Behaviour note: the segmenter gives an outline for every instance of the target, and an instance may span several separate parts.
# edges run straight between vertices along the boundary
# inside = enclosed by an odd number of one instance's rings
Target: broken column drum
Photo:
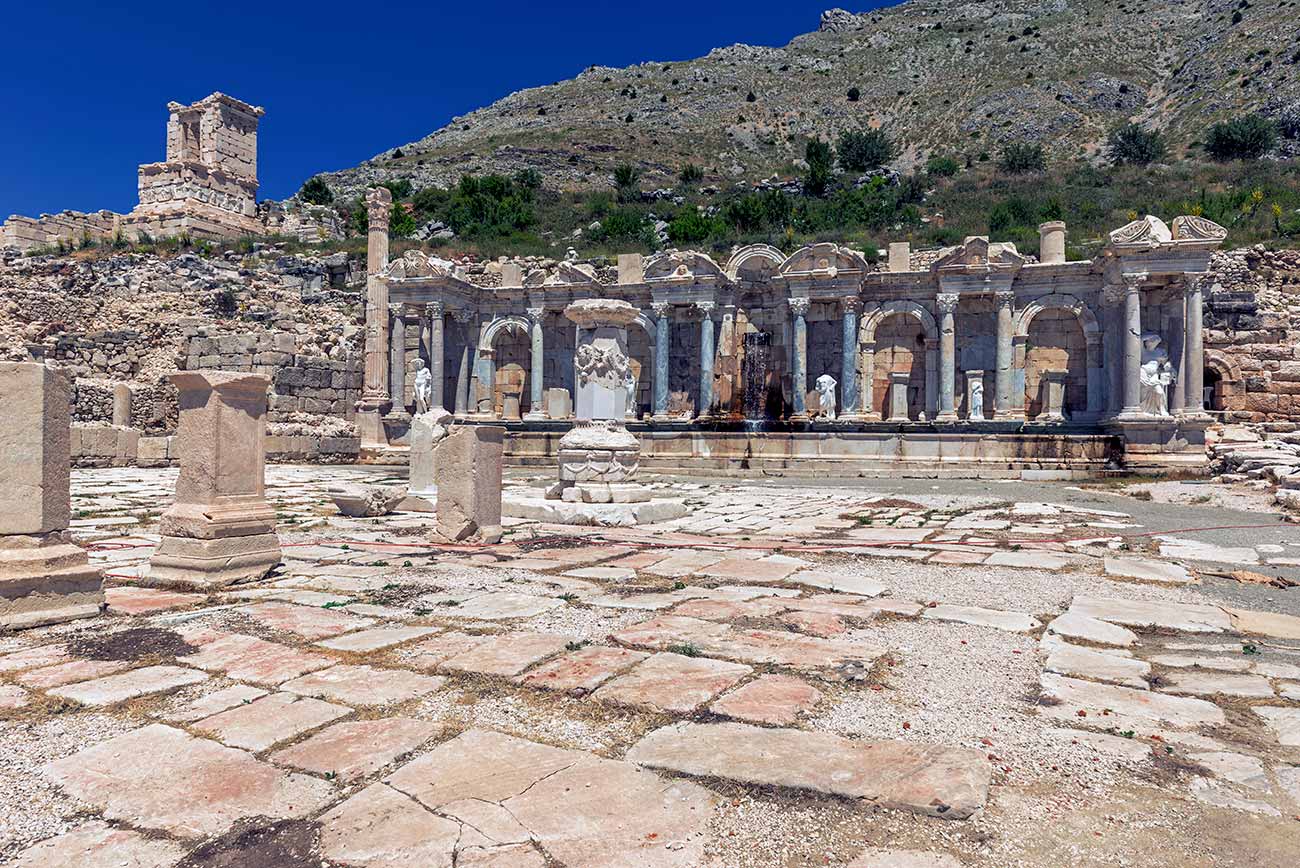
[[[275,511],[265,499],[265,429],[269,378],[262,375],[214,371],[177,373],[170,378],[179,390],[179,422],[176,438],[180,467],[174,504],[160,518],[161,545],[150,561],[149,584],[179,584],[211,589],[264,576],[281,561],[281,550],[275,530]]]
[[[569,501],[598,502],[637,502],[649,500],[649,490],[632,482],[639,465],[640,442],[625,428],[630,364],[627,345],[627,326],[637,319],[638,310],[626,301],[606,299],[588,299],[568,305],[564,315],[576,324],[578,337],[574,363],[576,386],[574,427],[559,441],[559,484],[551,493]]]

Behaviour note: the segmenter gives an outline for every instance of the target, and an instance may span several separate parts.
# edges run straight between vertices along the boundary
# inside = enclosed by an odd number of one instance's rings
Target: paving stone
[[[717,714],[745,721],[786,726],[795,723],[801,714],[812,710],[824,695],[811,685],[799,679],[788,676],[774,674],[762,676],[728,693],[712,703],[709,710]]]
[[[1300,684],[1292,683],[1284,683],[1278,686],[1278,694],[1283,698],[1293,700],[1300,701]]]
[[[443,661],[440,666],[447,670],[499,676],[516,676],[532,665],[564,649],[573,637],[536,633],[514,633],[490,636],[470,649]]]
[[[826,733],[784,729],[765,729],[738,723],[706,724],[682,723],[650,732],[627,753],[628,761],[696,776],[714,777],[760,785],[795,788],[865,800],[879,806],[950,819],[965,819],[986,803],[992,769],[983,752],[910,742],[852,740]]]
[[[1280,744],[1287,746],[1300,746],[1300,708],[1264,706],[1256,706],[1251,709],[1255,714],[1264,719],[1266,725],[1270,728]]]
[[[1260,676],[1247,674],[1223,673],[1208,671],[1187,671],[1175,670],[1166,674],[1161,690],[1172,694],[1205,696],[1222,695],[1249,698],[1272,698],[1274,693],[1267,680]]]
[[[1218,807],[1236,810],[1273,817],[1281,817],[1280,812],[1269,803],[1259,800],[1246,799],[1227,789],[1217,782],[1198,777],[1191,780],[1189,790],[1196,800]]]
[[[436,815],[422,808],[408,797],[381,783],[370,786],[335,807],[321,817],[320,849],[322,857],[335,863],[380,868],[452,868],[454,849],[463,829],[459,823]]]
[[[1233,629],[1240,633],[1264,636],[1274,638],[1300,640],[1300,618],[1283,614],[1234,609],[1227,609]]]
[[[531,833],[514,818],[506,809],[495,803],[476,799],[466,799],[443,804],[438,810],[439,814],[456,820],[465,824],[460,843],[460,847],[473,846],[481,848],[494,848],[500,845],[525,843],[530,841]]]
[[[59,643],[55,643],[27,649],[0,656],[0,672],[10,672],[42,667],[67,662],[72,659],[67,652],[66,645]]]
[[[1234,752],[1204,752],[1189,754],[1190,760],[1209,769],[1216,777],[1259,790],[1268,791],[1270,787],[1267,774],[1263,764],[1259,759]]]
[[[1077,723],[1080,710],[1094,723],[1099,719],[1105,719],[1110,713],[1164,723],[1175,728],[1192,728],[1204,725],[1216,726],[1225,723],[1224,713],[1217,705],[1200,699],[1168,695],[1147,690],[1095,683],[1044,672],[1041,678],[1041,696],[1054,704],[1040,704],[1039,713]]]
[[[471,798],[499,804],[525,828],[552,859],[570,868],[605,868],[610,865],[643,868],[694,868],[704,862],[704,830],[714,812],[715,796],[689,781],[667,780],[629,763],[603,759],[578,751],[559,749],[496,733],[472,729],[403,766],[385,781],[433,810]]]
[[[1063,569],[1071,563],[1067,558],[1055,556],[1038,551],[993,551],[984,562],[988,566],[999,566],[1029,568],[1050,571],[1058,571]]]
[[[653,575],[669,578],[683,578],[722,560],[724,556],[713,552],[688,550],[674,553],[641,570]]]
[[[433,736],[439,727],[433,722],[403,718],[384,718],[335,724],[297,744],[276,752],[269,757],[272,762],[323,775],[334,774],[344,783],[367,776],[417,748]]]
[[[1125,628],[1094,618],[1071,612],[1066,612],[1049,622],[1046,629],[1047,633],[1107,646],[1126,647],[1137,644],[1139,640],[1136,634]]]
[[[921,617],[925,619],[956,622],[1015,632],[1027,632],[1035,629],[1041,625],[1034,617],[1023,613],[948,604],[941,604],[921,610]]]
[[[984,553],[968,551],[939,551],[928,558],[928,563],[965,566],[981,564],[988,558],[988,554]]]
[[[162,715],[165,720],[178,723],[189,723],[207,718],[219,713],[248,703],[267,695],[266,690],[246,685],[234,685],[214,692],[184,705],[172,712]]]
[[[868,600],[858,605],[864,611],[879,614],[883,613],[897,615],[910,618],[918,616],[925,607],[920,603],[908,600],[883,598],[874,600]]]
[[[109,612],[131,615],[142,615],[190,606],[205,600],[205,595],[178,592],[160,589],[129,586],[107,587],[104,591]]]
[[[1252,565],[1259,563],[1258,553],[1251,547],[1224,547],[1202,542],[1158,535],[1155,539],[1159,542],[1159,552],[1162,557],[1219,563]]]
[[[539,666],[519,679],[520,683],[537,688],[560,691],[581,695],[591,692],[608,679],[645,659],[648,655],[644,653],[620,648],[592,646],[565,654]]]
[[[564,601],[555,598],[538,596],[513,592],[494,592],[476,596],[440,614],[450,617],[483,620],[498,620],[533,617],[564,605]]]
[[[227,745],[259,752],[291,738],[352,713],[352,709],[311,698],[305,698],[286,693],[275,693],[218,713],[193,724],[195,729],[213,734]]]
[[[693,599],[675,606],[672,614],[677,615],[714,621],[731,621],[746,618],[762,618],[777,615],[789,605],[784,601],[773,599],[741,600],[719,599]]]
[[[593,694],[597,700],[670,712],[687,713],[699,708],[721,692],[739,681],[752,671],[748,666],[705,658],[685,656],[661,651],[639,664],[629,672],[610,681]]]
[[[1274,768],[1274,773],[1283,790],[1287,792],[1293,801],[1300,805],[1300,766],[1278,766]]]
[[[1150,672],[1150,664],[1142,661],[1059,642],[1051,646],[1045,665],[1045,671],[1069,676],[1119,684],[1144,690],[1149,688],[1145,678]]]
[[[1215,606],[1166,602],[1111,599],[1077,595],[1073,600],[1069,609],[1070,613],[1128,626],[1154,626],[1183,632],[1214,633],[1232,629],[1232,624],[1227,613]]]
[[[1055,739],[1066,742],[1082,744],[1108,755],[1135,762],[1145,761],[1151,758],[1151,747],[1147,742],[1134,738],[1062,728],[1049,728],[1044,733]]]
[[[595,567],[588,567],[567,571],[562,575],[573,578],[612,581],[626,581],[636,578],[636,569],[619,566],[599,566]]]
[[[697,619],[674,616],[662,616],[625,629],[613,635],[613,639],[623,644],[665,649],[678,645],[693,645],[700,653],[752,663],[784,665],[799,669],[818,669],[838,666],[848,661],[868,663],[883,655],[887,650],[861,642],[800,636],[794,634],[760,630],[745,630]]]
[[[1235,672],[1248,672],[1251,668],[1251,662],[1244,658],[1234,658],[1214,657],[1180,654],[1160,654],[1149,657],[1151,662],[1163,666],[1179,668],[1199,668]]]
[[[948,854],[914,850],[904,850],[880,848],[867,848],[857,855],[845,868],[962,868],[962,863],[954,857]]]
[[[860,542],[870,542],[896,545],[922,542],[934,533],[934,529],[920,528],[880,527],[858,527],[847,531],[846,536],[852,540]]]
[[[847,627],[839,616],[831,613],[811,611],[790,611],[780,616],[780,622],[798,631],[805,634],[824,638],[843,634],[847,631]]]
[[[488,635],[473,635],[460,632],[451,631],[440,634],[413,647],[401,655],[402,662],[420,669],[428,670],[435,669],[447,660],[481,645],[492,637]]]
[[[13,685],[0,685],[0,709],[9,710],[17,709],[28,705],[29,701],[28,693],[23,688]]]
[[[1104,573],[1108,576],[1164,584],[1187,584],[1195,581],[1195,577],[1185,568],[1175,563],[1127,558],[1105,558],[1103,564]]]
[[[78,826],[63,834],[36,844],[19,853],[12,862],[5,863],[11,868],[173,868],[185,854],[185,849],[169,840],[147,837],[131,830],[113,828],[104,822],[90,821]]]
[[[203,672],[181,667],[163,665],[137,669],[96,679],[63,686],[49,690],[48,694],[74,700],[88,706],[105,706],[151,694],[165,691],[206,680],[208,676]]]
[[[308,640],[317,640],[373,625],[374,620],[323,608],[278,602],[268,602],[242,607],[239,611],[266,627],[271,629],[292,633]]]
[[[813,568],[797,572],[788,577],[788,582],[845,593],[869,597],[878,597],[888,589],[883,584],[861,576],[841,574],[831,570]]]
[[[440,677],[423,675],[404,669],[393,669],[359,665],[338,665],[333,667],[305,675],[280,685],[282,690],[306,696],[323,697],[355,706],[383,705],[404,701],[428,694],[440,688],[446,679]]]
[[[411,641],[438,632],[438,627],[396,626],[364,630],[325,640],[315,643],[319,646],[333,650],[357,653],[371,652]]]
[[[266,685],[275,685],[308,672],[332,665],[337,661],[328,656],[305,651],[255,637],[232,633],[218,634],[214,639],[203,635],[191,639],[183,632],[188,641],[199,641],[200,649],[195,654],[180,658],[182,662],[209,671],[222,671],[231,679]]]
[[[772,558],[752,559],[730,557],[696,571],[698,575],[721,579],[748,582],[773,582],[783,580],[799,569],[798,565]]]
[[[1283,678],[1300,680],[1300,666],[1283,663],[1259,661],[1251,664],[1251,671],[1269,678]]]
[[[490,848],[464,847],[457,853],[456,868],[546,868],[546,858],[530,844],[516,844]]]
[[[41,772],[70,795],[99,809],[106,819],[120,821],[137,828],[161,830],[183,838],[199,838],[222,834],[240,819],[248,817],[295,818],[310,815],[334,797],[334,787],[328,783],[305,775],[286,773],[245,753],[161,724],[151,724],[44,766]]]
[[[28,687],[41,690],[92,679],[119,672],[128,668],[130,664],[124,661],[108,661],[80,659],[23,672],[16,676],[15,680]]]

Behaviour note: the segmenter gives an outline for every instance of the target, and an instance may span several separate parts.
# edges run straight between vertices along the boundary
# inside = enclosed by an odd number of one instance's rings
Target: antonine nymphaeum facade
[[[641,436],[643,456],[758,467],[815,457],[853,464],[904,461],[1052,467],[1094,467],[1123,458],[1135,466],[1191,463],[1204,459],[1202,304],[1210,256],[1227,236],[1221,226],[1187,215],[1168,225],[1150,216],[1112,232],[1105,250],[1093,261],[1065,261],[1065,224],[1044,223],[1038,259],[976,236],[921,265],[895,244],[887,271],[874,270],[856,250],[826,242],[788,254],[764,244],[740,248],[723,264],[698,251],[619,257],[617,277],[564,261],[556,271],[527,273],[506,264],[500,288],[472,285],[452,265],[413,251],[390,263],[383,233],[372,235],[367,308],[366,392],[357,409],[363,454],[377,460],[403,443],[414,402],[412,372],[426,366],[432,371],[432,402],[468,420],[503,420],[513,428],[512,455],[549,457],[570,416],[577,334],[562,312],[573,300],[618,297],[640,311],[629,329],[629,428]],[[371,196],[372,225],[385,214],[385,198]]]

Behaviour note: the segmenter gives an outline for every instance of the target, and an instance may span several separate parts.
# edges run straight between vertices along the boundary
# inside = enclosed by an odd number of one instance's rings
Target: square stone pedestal
[[[1059,369],[1045,369],[1040,372],[1041,411],[1035,418],[1034,422],[1045,423],[1057,423],[1066,421],[1064,410],[1064,405],[1067,371]]]
[[[1206,471],[1205,430],[1214,420],[1206,414],[1187,414],[1176,416],[1132,416],[1111,419],[1104,424],[1105,431],[1120,435],[1125,468],[1137,472]]]
[[[20,629],[63,622],[100,614],[104,604],[101,572],[89,564],[87,553],[75,543],[66,531],[40,535],[0,535],[0,629]]]
[[[160,516],[161,541],[143,583],[154,585],[180,585],[208,589],[264,577],[282,560],[275,528],[275,514],[264,495],[265,419],[269,378],[254,374],[208,371],[178,373],[171,378],[179,390],[180,419],[176,439],[180,468],[174,504]]]
[[[909,410],[908,391],[910,383],[910,372],[891,372],[889,376],[890,380],[890,414],[887,422],[909,422]]]
[[[451,428],[450,433],[437,444],[434,455],[436,470],[436,521],[437,535],[445,540],[458,541],[473,538],[486,543],[497,543],[502,537],[502,470],[505,428],[499,426],[477,425],[459,425]]]

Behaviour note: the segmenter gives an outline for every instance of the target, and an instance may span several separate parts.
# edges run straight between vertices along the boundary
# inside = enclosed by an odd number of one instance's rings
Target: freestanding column
[[[859,388],[858,383],[858,312],[861,306],[861,300],[856,296],[849,296],[842,300],[842,351],[840,389],[841,394],[840,403],[846,417],[860,417],[860,410],[858,403]]]
[[[937,296],[937,307],[940,315],[939,328],[940,345],[939,374],[939,403],[936,421],[943,422],[952,422],[957,420],[955,409],[955,334],[954,315],[958,302],[958,295],[954,293],[942,293]]]
[[[0,362],[0,404],[4,409],[4,426],[0,441],[0,629],[20,629],[98,615],[104,602],[100,570],[90,567],[87,554],[70,537],[70,384],[65,373],[38,363]]]
[[[161,542],[150,562],[147,584],[179,584],[211,589],[264,576],[282,559],[275,528],[275,513],[264,497],[265,429],[269,378],[263,375],[216,371],[180,372],[169,378],[179,389],[179,423],[175,440],[181,463],[174,503],[160,517]]]
[[[1183,354],[1186,382],[1184,392],[1186,414],[1200,414],[1204,412],[1204,357],[1203,334],[1203,287],[1207,276],[1203,274],[1187,274],[1186,278],[1185,297],[1184,349]]]
[[[544,409],[544,329],[543,325],[545,309],[539,306],[527,309],[530,320],[530,401],[529,412],[523,417],[527,419],[544,419],[546,415]]]
[[[997,315],[995,390],[994,420],[1012,419],[1011,397],[1013,374],[1013,315],[1014,293],[1009,291],[995,293]]]
[[[788,299],[793,319],[792,397],[793,407],[792,419],[808,419],[806,408],[807,376],[807,330],[805,318],[810,306],[809,299],[800,297]]]
[[[444,304],[439,301],[426,304],[426,313],[429,320],[430,338],[429,342],[431,383],[431,408],[445,408],[445,339]]]
[[[712,414],[713,402],[713,388],[715,351],[715,324],[713,320],[713,312],[716,305],[711,301],[696,302],[696,305],[702,314],[700,341],[700,380],[698,417],[707,417]]]
[[[470,323],[475,313],[467,309],[457,309],[452,312],[453,317],[459,326],[458,330],[461,337],[461,353],[458,367],[454,414],[461,418],[470,412],[470,390],[471,368],[474,349],[472,345]]]
[[[656,332],[654,361],[655,365],[653,388],[653,416],[659,420],[667,417],[668,395],[670,334],[671,320],[671,305],[666,302],[657,302],[652,305],[656,318]]]
[[[1123,332],[1123,398],[1121,410],[1121,416],[1141,415],[1141,389],[1140,372],[1142,345],[1141,302],[1141,286],[1148,274],[1127,274],[1123,276],[1125,286]]]
[[[1122,404],[1123,382],[1123,342],[1121,334],[1124,325],[1123,321],[1122,306],[1124,298],[1124,290],[1122,286],[1108,285],[1103,288],[1102,297],[1106,327],[1103,336],[1103,351],[1104,363],[1107,369],[1106,389],[1107,393],[1106,408],[1106,417],[1113,417],[1119,414]]]
[[[368,220],[366,329],[363,392],[357,407],[358,432],[362,446],[387,446],[387,440],[380,417],[387,407],[389,400],[387,372],[388,366],[387,348],[388,290],[381,273],[388,263],[389,244],[388,228],[392,194],[385,187],[374,187],[366,193]]]
[[[405,405],[405,385],[406,343],[405,322],[403,313],[404,305],[394,304],[389,307],[391,322],[390,362],[391,408],[388,417],[403,417],[408,416]]]

